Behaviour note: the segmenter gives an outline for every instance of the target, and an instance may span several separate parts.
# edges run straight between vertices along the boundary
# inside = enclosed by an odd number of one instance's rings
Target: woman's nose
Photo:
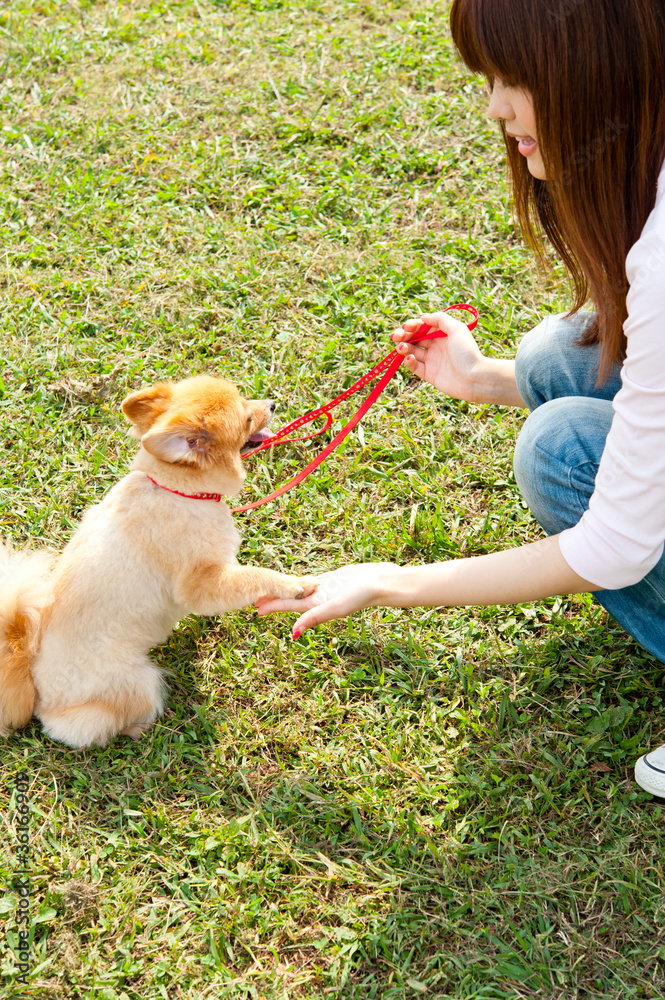
[[[488,116],[494,119],[499,119],[510,120],[515,117],[511,104],[506,98],[503,86],[495,81],[492,90],[488,107]]]

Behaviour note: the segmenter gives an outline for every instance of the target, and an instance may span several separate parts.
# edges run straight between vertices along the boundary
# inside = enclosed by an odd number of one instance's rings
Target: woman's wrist
[[[471,375],[472,396],[467,401],[486,404],[525,406],[517,388],[515,377],[515,362],[511,359],[493,359],[482,356]]]
[[[414,570],[418,567],[392,565],[384,570],[378,575],[374,594],[371,599],[370,606],[381,607],[413,607],[414,585]]]

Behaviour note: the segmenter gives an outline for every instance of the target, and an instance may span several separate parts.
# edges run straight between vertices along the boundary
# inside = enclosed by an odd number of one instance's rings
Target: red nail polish
[[[296,640],[302,635],[304,630],[302,629],[294,629],[292,632],[292,641]]]

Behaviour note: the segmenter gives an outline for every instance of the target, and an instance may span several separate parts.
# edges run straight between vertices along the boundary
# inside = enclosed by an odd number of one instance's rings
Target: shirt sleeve
[[[604,589],[615,590],[638,583],[661,559],[665,537],[665,240],[658,231],[642,236],[630,252],[626,264],[630,286],[627,298],[628,317],[624,326],[627,342],[627,353],[621,372],[621,387],[613,401],[614,415],[601,459],[589,507],[577,525],[560,533],[560,548],[565,560],[578,575]]]

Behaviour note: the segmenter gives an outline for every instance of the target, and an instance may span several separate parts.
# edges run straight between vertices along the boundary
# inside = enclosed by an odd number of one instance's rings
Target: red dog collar
[[[153,478],[146,474],[148,479],[155,485],[166,491],[188,499],[207,500],[212,500],[219,503],[221,500],[221,494],[215,493],[208,493],[186,494],[176,490],[171,489],[160,484],[153,479]]]

